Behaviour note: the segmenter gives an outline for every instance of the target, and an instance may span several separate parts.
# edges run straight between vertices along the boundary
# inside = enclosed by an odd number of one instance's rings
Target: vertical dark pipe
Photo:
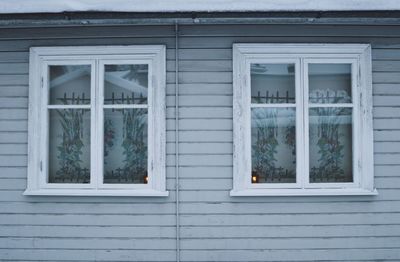
[[[179,28],[177,20],[175,26],[175,170],[176,178],[175,176],[176,210],[176,262],[180,262],[180,220],[179,215],[180,217],[179,200],[179,76],[179,53],[178,55],[179,49],[179,35]]]

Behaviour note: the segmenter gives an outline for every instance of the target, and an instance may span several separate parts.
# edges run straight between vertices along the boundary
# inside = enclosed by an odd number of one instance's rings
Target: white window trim
[[[371,47],[367,44],[233,44],[233,137],[234,142],[233,159],[233,188],[230,193],[231,196],[291,196],[314,195],[376,195],[378,191],[374,188],[373,165],[373,137],[372,114],[372,90]],[[307,111],[299,113],[306,115],[308,108],[308,91],[307,69],[304,64],[311,61],[319,63],[352,62],[352,86],[353,108],[353,169],[354,183],[316,183],[312,185],[307,181],[309,176],[306,161],[303,157],[307,151],[308,135],[308,125],[306,116],[304,123],[299,123],[298,111]],[[296,69],[296,124],[297,158],[296,183],[291,185],[283,184],[251,184],[251,140],[250,63],[267,63],[281,61],[295,63]],[[300,101],[300,91],[305,101]]]
[[[166,189],[166,107],[165,100],[166,78],[166,50],[164,45],[139,45],[137,46],[91,46],[69,47],[31,47],[30,52],[29,107],[28,134],[28,179],[27,188],[23,195],[57,195],[80,196],[168,196]],[[103,65],[109,63],[116,63],[120,64],[133,63],[149,64],[149,82],[148,113],[148,184],[125,184],[105,185],[101,182],[103,177],[102,170],[102,158],[103,150],[97,150],[103,147],[102,142],[103,130],[100,124],[104,113],[99,101],[103,92],[99,90],[103,87],[102,79]],[[48,151],[47,137],[44,137],[47,132],[48,124],[46,119],[47,111],[47,85],[47,71],[48,65],[59,64],[75,64],[78,63],[91,64],[92,76],[91,84],[92,100],[95,93],[99,99],[87,107],[91,109],[91,175],[90,184],[50,184],[46,182],[48,164],[45,157]]]

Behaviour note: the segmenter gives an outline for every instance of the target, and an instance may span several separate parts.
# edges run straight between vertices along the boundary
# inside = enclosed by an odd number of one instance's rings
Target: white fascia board
[[[97,12],[247,12],[302,11],[370,11],[379,10],[383,11],[394,10],[400,10],[400,1],[396,0],[387,0],[383,1],[369,0],[310,0],[306,1],[302,0],[249,0],[245,1],[239,0],[173,0],[169,1],[161,0],[148,0],[144,2],[141,0],[64,0],[57,1],[49,0],[21,0],[17,1],[5,0],[0,0],[0,13],[49,13],[72,12],[99,11]]]

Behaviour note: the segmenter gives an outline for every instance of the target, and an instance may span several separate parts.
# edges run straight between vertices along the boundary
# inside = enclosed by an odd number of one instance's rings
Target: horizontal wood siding
[[[179,118],[180,212],[181,261],[400,261],[400,26],[291,25],[186,25],[180,27],[179,46],[179,67],[180,97]],[[0,33],[0,261],[175,261],[175,144],[175,43],[174,26],[103,26],[2,29]],[[287,197],[229,197],[232,185],[232,43],[279,43],[371,43],[373,60],[375,184],[379,192],[379,196]],[[127,44],[165,44],[167,48],[167,187],[171,195],[166,198],[116,197],[33,197],[21,196],[26,186],[27,161],[28,70],[29,46],[99,45],[123,45]]]

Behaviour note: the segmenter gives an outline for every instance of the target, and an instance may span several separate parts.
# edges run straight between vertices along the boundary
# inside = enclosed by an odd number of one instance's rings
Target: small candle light
[[[146,174],[143,178],[144,180],[144,184],[147,184],[148,182],[148,177]]]
[[[259,181],[259,177],[257,173],[258,172],[253,171],[252,173],[251,182],[254,183],[258,183]]]

